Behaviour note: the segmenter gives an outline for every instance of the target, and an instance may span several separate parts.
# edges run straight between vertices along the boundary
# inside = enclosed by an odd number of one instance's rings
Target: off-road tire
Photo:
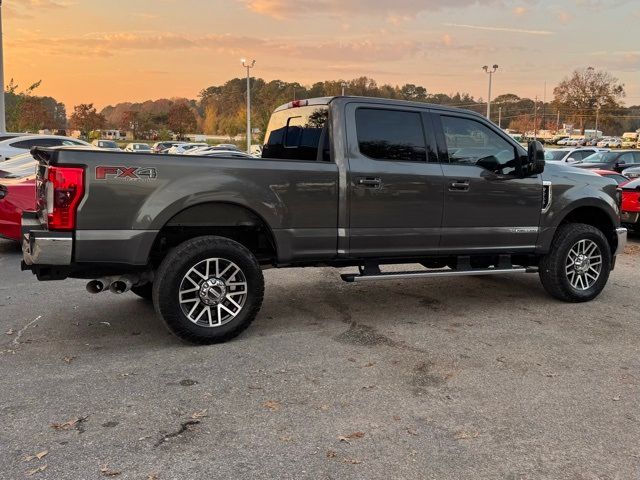
[[[539,265],[539,275],[543,286],[550,295],[562,301],[576,303],[590,301],[600,294],[607,282],[611,269],[612,255],[610,246],[602,231],[590,225],[578,223],[568,223],[560,226],[556,233],[549,253],[541,258]],[[582,290],[572,287],[566,272],[568,255],[571,250],[582,239],[592,241],[598,246],[602,259],[602,263],[600,273],[596,281],[587,290]]]
[[[255,318],[262,304],[264,293],[264,281],[261,268],[253,254],[241,244],[227,238],[214,236],[202,236],[184,242],[171,250],[164,259],[155,275],[153,285],[153,299],[155,310],[162,318],[170,331],[184,341],[195,344],[211,344],[224,342],[237,336],[248,327]],[[239,267],[246,280],[246,296],[241,310],[233,319],[219,326],[201,326],[190,320],[180,305],[180,286],[190,269],[201,262],[211,258],[226,259]]]
[[[135,286],[131,287],[131,292],[140,297],[146,300],[152,301],[153,283],[147,283],[140,286]]]

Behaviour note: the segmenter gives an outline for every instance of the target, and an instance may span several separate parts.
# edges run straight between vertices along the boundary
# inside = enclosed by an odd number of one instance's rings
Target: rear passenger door
[[[445,195],[441,249],[442,253],[463,253],[500,251],[505,252],[534,251],[537,240],[542,204],[542,180],[540,175],[522,178],[517,175],[517,156],[526,155],[525,151],[490,123],[475,116],[453,113],[434,115],[435,122],[438,127],[438,144],[443,167],[445,186]]]
[[[414,255],[418,256],[437,252],[440,238],[443,204],[443,187],[442,168],[438,162],[434,146],[435,142],[428,115],[421,109],[374,104],[350,103],[346,106],[348,157],[349,248],[352,256]]]

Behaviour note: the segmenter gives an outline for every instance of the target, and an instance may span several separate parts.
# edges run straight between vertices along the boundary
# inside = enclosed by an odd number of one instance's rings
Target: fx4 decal
[[[155,168],[147,167],[140,167],[132,166],[134,167],[118,166],[97,166],[95,169],[95,176],[96,180],[106,180],[113,179],[134,181],[138,180],[149,181],[157,178],[157,171]]]

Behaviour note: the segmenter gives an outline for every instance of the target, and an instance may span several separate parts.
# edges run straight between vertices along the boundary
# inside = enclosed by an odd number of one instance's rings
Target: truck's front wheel
[[[253,254],[239,243],[222,237],[206,236],[186,241],[175,248],[166,256],[156,274],[153,286],[154,306],[173,334],[191,343],[208,344],[223,342],[240,334],[255,318],[262,304],[264,288],[264,282],[261,269]]]
[[[539,267],[540,277],[544,288],[554,297],[567,302],[585,302],[593,299],[603,290],[607,282],[611,268],[611,250],[606,238],[600,230],[590,225],[574,223],[560,226],[557,232],[550,252],[541,259]]]

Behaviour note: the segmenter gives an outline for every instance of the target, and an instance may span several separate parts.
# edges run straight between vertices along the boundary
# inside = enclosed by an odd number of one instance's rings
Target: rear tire
[[[592,300],[601,293],[607,282],[611,269],[612,255],[610,246],[602,231],[590,225],[577,223],[563,225],[558,228],[551,247],[551,251],[541,259],[539,266],[539,273],[541,281],[546,291],[555,298],[568,302],[584,302]]]
[[[242,245],[227,238],[212,236],[204,236],[189,240],[175,247],[165,258],[156,273],[153,285],[153,296],[155,308],[173,334],[188,342],[198,344],[210,344],[224,342],[237,336],[254,320],[262,304],[264,292],[264,282],[261,269],[254,255]]]

